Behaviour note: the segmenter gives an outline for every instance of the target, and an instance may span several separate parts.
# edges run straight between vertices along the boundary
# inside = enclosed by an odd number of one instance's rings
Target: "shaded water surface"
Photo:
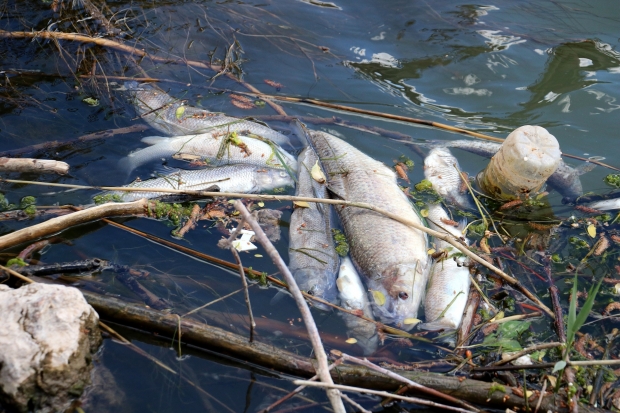
[[[222,59],[236,40],[236,59],[245,81],[265,93],[315,99],[387,113],[425,119],[471,129],[502,138],[525,123],[543,126],[558,139],[564,152],[585,157],[604,157],[606,162],[619,167],[617,129],[620,92],[620,55],[618,51],[620,8],[615,1],[501,1],[483,5],[457,1],[421,2],[336,1],[335,7],[303,1],[268,1],[107,2],[102,11],[123,41],[160,57],[201,61]],[[0,152],[53,141],[67,142],[93,132],[142,124],[118,88],[123,82],[115,77],[150,77],[162,80],[161,87],[191,104],[237,116],[267,116],[276,114],[267,104],[247,111],[234,105],[228,95],[212,88],[246,90],[230,78],[183,64],[162,63],[93,44],[39,39],[0,39]],[[197,392],[177,377],[168,375],[115,340],[106,340],[97,363],[106,371],[109,394],[96,397],[90,406],[97,411],[258,411],[294,387],[278,375],[206,353],[182,348],[123,330],[139,346],[203,387],[212,397]],[[181,314],[241,287],[237,273],[188,257],[108,225],[93,223],[60,233],[61,240],[36,257],[48,263],[96,257],[150,272],[143,284]],[[144,146],[139,139],[158,133],[148,130],[34,152],[36,156],[63,160],[71,165],[71,174],[62,177],[23,175],[11,178],[83,185],[118,186],[138,176],[148,177],[153,166],[140,168],[129,178],[115,166],[120,158]],[[58,30],[62,32],[101,33],[105,29],[83,9],[72,10],[69,4],[55,13],[47,2],[4,1],[0,7],[0,29],[8,31]],[[255,316],[279,322],[259,332],[259,339],[305,356],[311,355],[310,346],[280,330],[303,327],[297,309],[288,295],[272,305],[275,289],[253,285],[251,293]],[[402,141],[332,124],[309,125],[335,134],[390,166],[403,155],[416,163],[409,176],[413,184],[423,179],[422,159]],[[415,141],[465,139],[449,132],[297,104],[280,103],[288,115],[339,119],[409,135]],[[97,190],[66,192],[58,188],[3,183],[2,191],[12,204],[27,195],[37,196],[37,205],[89,204]],[[208,221],[203,221],[177,243],[231,262],[230,252],[215,247],[222,234]],[[232,330],[247,335],[244,300],[239,293],[208,308],[221,313]],[[447,354],[431,345],[412,344],[401,347],[391,344],[389,355],[402,362],[444,358]],[[314,312],[318,325],[344,350],[359,354],[357,349],[346,344],[342,320],[333,313]],[[117,282],[112,273],[103,272],[83,282],[93,287],[134,301],[138,298]],[[174,226],[168,221],[128,219],[120,221],[131,227],[169,240]],[[273,275],[277,271],[262,249],[242,255],[244,265]],[[600,167],[581,177],[585,191],[603,192],[612,189],[602,181],[610,171]],[[286,257],[290,208],[288,203],[267,203],[265,207],[282,210],[282,240],[275,245]],[[473,154],[454,149],[464,171],[476,174],[488,161]],[[321,411],[327,400],[320,391],[306,391],[307,399],[297,399],[286,408],[319,403],[303,411]],[[533,321],[538,340],[554,340],[548,320]],[[556,214],[565,217],[573,213],[553,191],[549,198]],[[39,221],[0,221],[1,234]],[[549,302],[544,283],[531,278],[523,281]],[[370,409],[377,401],[359,396],[358,401]],[[598,276],[614,266],[611,260],[594,272]],[[563,292],[569,289],[564,283],[567,273],[557,279]],[[607,289],[602,296],[605,303],[614,297]],[[287,131],[285,122],[271,125]]]

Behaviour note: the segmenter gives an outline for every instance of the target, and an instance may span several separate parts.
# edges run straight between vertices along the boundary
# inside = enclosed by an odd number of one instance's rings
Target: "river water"
[[[496,1],[485,5],[462,2],[338,0],[334,3],[273,0],[250,1],[108,2],[103,10],[126,43],[163,58],[196,60],[223,59],[227,49],[237,40],[243,80],[265,93],[312,99],[454,125],[502,138],[517,127],[528,124],[542,125],[559,140],[563,152],[584,157],[603,157],[608,164],[620,167],[617,149],[618,113],[620,106],[620,7],[616,1]],[[275,115],[269,106],[245,110],[233,105],[228,95],[209,88],[245,90],[232,79],[186,65],[156,62],[147,57],[137,61],[145,73],[140,74],[125,53],[100,46],[39,39],[1,39],[0,46],[1,97],[0,102],[0,152],[51,141],[69,141],[93,132],[142,124],[117,88],[121,82],[111,76],[148,76],[162,80],[161,87],[195,105],[241,117]],[[156,412],[197,411],[257,411],[294,387],[288,379],[214,355],[185,348],[179,353],[171,343],[123,330],[137,345],[174,368],[209,392],[209,398],[112,339],[106,341],[96,363],[108,373],[106,392],[90,399],[91,410]],[[188,257],[102,223],[92,223],[61,233],[62,241],[46,249],[39,259],[50,263],[97,257],[150,272],[143,284],[157,295],[187,311],[240,288],[237,273]],[[72,172],[64,177],[21,175],[20,179],[70,184],[115,186],[128,183],[128,178],[115,167],[120,157],[144,146],[139,139],[157,133],[150,130],[41,151],[36,155],[69,162]],[[76,21],[86,16],[85,10],[52,12],[49,3],[4,1],[0,14],[0,29],[10,31],[55,30],[66,32],[102,31],[92,20]],[[261,339],[306,356],[312,351],[304,342],[281,333],[279,327],[303,328],[297,309],[288,296],[273,304],[275,289],[252,286],[251,295],[255,316],[282,323],[258,332]],[[406,124],[301,104],[280,103],[288,115],[327,118],[334,116],[354,123],[399,132],[419,141],[463,139],[462,135],[435,128]],[[414,183],[423,179],[422,160],[404,142],[336,125],[315,126],[339,135],[359,149],[389,165],[403,155],[417,164],[409,176]],[[37,196],[37,205],[89,204],[96,191],[65,192],[57,188],[4,184],[1,190],[13,204],[25,195]],[[222,234],[208,224],[201,224],[177,243],[232,262],[230,253],[215,247]],[[236,314],[246,314],[243,299],[239,294],[209,307],[228,317],[230,328],[246,335],[245,324]],[[165,221],[137,219],[123,221],[127,226],[170,240],[173,226]],[[319,327],[347,349],[342,322],[335,314],[315,313]],[[426,360],[446,355],[430,345],[391,349],[400,360]],[[581,177],[585,191],[602,192],[612,189],[602,180],[611,171],[600,167]],[[277,272],[261,249],[242,256],[244,265],[272,274]],[[137,299],[109,274],[104,272],[93,279],[110,294]],[[463,170],[476,174],[488,161],[472,154],[454,149]],[[286,255],[290,208],[285,208],[279,250]],[[327,399],[317,390],[304,393],[317,403],[303,411],[322,411]],[[557,214],[568,214],[557,193],[549,194]],[[35,221],[0,223],[3,234]],[[298,399],[285,407],[306,407],[311,401]],[[363,397],[357,400],[370,409],[377,402]],[[268,202],[267,207],[281,208],[289,205]],[[78,77],[95,73],[96,80]],[[580,161],[566,160],[575,167]]]

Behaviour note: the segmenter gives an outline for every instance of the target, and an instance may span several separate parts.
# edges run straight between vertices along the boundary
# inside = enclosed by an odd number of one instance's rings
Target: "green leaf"
[[[561,370],[565,368],[567,364],[566,361],[562,360],[560,361],[558,361],[554,366],[552,374],[553,373],[554,373]]]
[[[597,284],[591,287],[588,293],[588,297],[582,307],[577,316],[575,321],[574,332],[575,333],[581,328],[587,319],[587,318],[590,313],[594,303],[594,301],[601,285],[603,279],[601,278]]]

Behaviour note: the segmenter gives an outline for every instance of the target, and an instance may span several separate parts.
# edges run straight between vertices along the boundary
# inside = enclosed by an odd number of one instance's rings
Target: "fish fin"
[[[275,306],[286,296],[290,294],[288,293],[283,290],[279,290],[270,301],[270,305]]]
[[[141,139],[141,143],[142,142],[149,145],[153,145],[173,139],[169,137],[157,136],[149,136]]]
[[[450,331],[454,330],[459,326],[456,326],[452,323],[444,318],[441,318],[432,322],[430,322],[417,325],[421,329],[431,331],[440,331],[438,330]]]
[[[589,163],[584,163],[575,168],[574,169],[577,176],[579,176],[589,172],[593,170],[597,165],[593,163],[587,162]]]
[[[151,177],[160,177],[163,175],[169,175],[176,172],[182,174],[184,170],[183,169],[173,168],[169,166],[160,164],[161,165],[158,165],[153,168],[153,172],[151,173]]]
[[[464,217],[458,222],[457,229],[460,233],[464,235],[464,232],[466,228],[468,223],[467,218]]]

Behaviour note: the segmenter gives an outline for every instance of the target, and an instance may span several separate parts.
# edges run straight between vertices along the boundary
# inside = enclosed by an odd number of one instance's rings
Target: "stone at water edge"
[[[101,336],[97,325],[99,316],[87,303],[78,289],[63,286],[43,284],[30,284],[16,290],[0,284],[0,315],[2,322],[0,333],[0,402],[23,412],[34,410],[38,412],[53,412],[65,410],[73,398],[79,395],[90,380],[92,354],[96,352],[101,342]]]

